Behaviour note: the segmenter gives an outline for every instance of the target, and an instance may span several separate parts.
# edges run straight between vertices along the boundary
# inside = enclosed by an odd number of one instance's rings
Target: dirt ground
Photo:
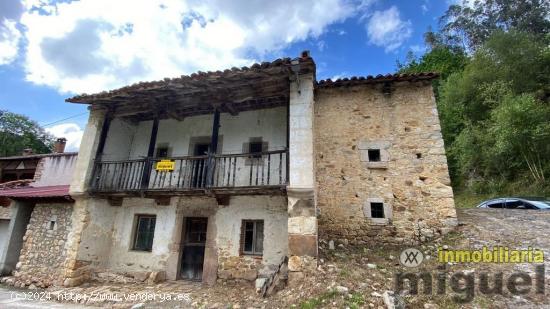
[[[93,283],[73,288],[51,288],[46,291],[54,295],[96,295],[96,299],[79,300],[80,303],[96,306],[118,308],[181,308],[195,307],[206,308],[386,308],[383,297],[384,291],[396,291],[395,278],[397,274],[410,273],[414,274],[427,273],[432,276],[432,293],[424,295],[424,284],[419,284],[419,294],[413,295],[406,287],[396,297],[396,305],[413,308],[550,308],[550,278],[548,269],[544,275],[544,294],[537,293],[534,283],[537,275],[534,264],[490,263],[442,263],[437,260],[437,248],[477,250],[483,247],[507,246],[511,249],[531,248],[544,250],[544,266],[549,269],[550,253],[550,213],[522,210],[458,209],[460,227],[442,239],[416,247],[424,254],[424,262],[417,267],[404,267],[399,262],[399,256],[404,247],[394,247],[375,245],[352,249],[342,244],[337,244],[335,250],[329,250],[326,241],[321,241],[319,265],[317,272],[267,298],[261,298],[256,294],[252,285],[235,282],[220,282],[213,287],[204,287],[197,283],[180,281],[163,283],[152,286],[141,284],[99,284]],[[521,295],[511,295],[508,285],[510,274],[522,272],[533,278],[533,285],[522,288],[529,288],[529,293]],[[484,294],[480,289],[480,275],[483,271],[488,274],[489,287],[493,285],[496,274],[503,273],[503,294]],[[470,293],[464,290],[463,280],[453,289],[450,283],[456,274],[474,277],[475,289]],[[125,299],[129,295],[137,295],[141,293],[163,297],[155,300]],[[438,278],[445,278],[446,287],[438,292]],[[119,299],[99,299],[101,295],[106,296],[118,293]],[[68,304],[74,300],[65,300]]]

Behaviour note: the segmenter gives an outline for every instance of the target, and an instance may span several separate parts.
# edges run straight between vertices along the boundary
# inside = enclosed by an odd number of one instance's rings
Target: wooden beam
[[[159,120],[158,116],[155,116],[152,126],[147,157],[149,158],[145,163],[141,181],[142,188],[147,188],[149,183],[150,176],[152,167],[153,167],[153,163],[150,159],[153,157],[156,144],[157,134],[158,132]]]
[[[96,150],[96,154],[95,159],[97,161],[101,159],[104,149],[108,132],[111,124],[112,116],[111,111],[108,110],[104,119],[101,130],[98,145]]]
[[[233,116],[237,116],[238,115],[238,111],[235,108],[232,103],[227,102],[223,104],[228,113]]]
[[[217,108],[214,113],[213,125],[212,130],[211,141],[208,153],[207,166],[207,172],[206,187],[212,186],[214,176],[215,160],[214,156],[217,151],[218,139],[220,123],[220,112]]]
[[[217,151],[218,139],[220,123],[220,113],[219,109],[216,109],[214,113],[212,132],[210,148],[210,152],[214,155]]]

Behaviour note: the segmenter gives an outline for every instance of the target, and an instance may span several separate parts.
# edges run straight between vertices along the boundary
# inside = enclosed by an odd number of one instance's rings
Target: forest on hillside
[[[453,187],[458,196],[534,195],[539,196],[550,196],[550,3],[543,0],[476,0],[473,4],[469,2],[450,6],[440,20],[440,27],[436,30],[428,29],[424,36],[427,50],[420,58],[410,52],[404,63],[398,62],[398,72],[405,73],[433,71],[441,73],[441,78],[434,82],[434,87]]]

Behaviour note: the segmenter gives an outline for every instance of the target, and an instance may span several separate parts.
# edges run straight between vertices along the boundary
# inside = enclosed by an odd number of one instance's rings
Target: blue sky
[[[77,1],[27,0],[0,0],[0,108],[26,115],[44,125],[52,134],[69,138],[69,149],[77,149],[87,119],[86,106],[66,103],[64,99],[78,93],[90,93],[111,89],[142,80],[152,80],[192,73],[198,70],[214,70],[247,65],[259,61],[269,61],[279,57],[297,57],[302,50],[309,50],[317,65],[317,79],[389,73],[395,71],[397,59],[403,61],[409,49],[421,56],[424,47],[422,35],[430,25],[436,30],[438,19],[448,7],[450,0],[421,0],[399,1],[371,0],[282,0],[278,1],[172,0],[143,1],[127,0],[81,0]]]

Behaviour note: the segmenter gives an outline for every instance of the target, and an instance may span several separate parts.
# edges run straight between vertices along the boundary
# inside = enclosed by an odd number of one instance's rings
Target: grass
[[[541,197],[550,197],[550,186],[547,184],[533,184],[527,179],[515,182],[497,181],[489,181],[479,182],[478,184],[468,188],[462,187],[454,187],[455,208],[473,208],[483,201],[494,198],[501,197],[526,196]]]
[[[354,309],[361,308],[365,303],[364,296],[358,293],[352,293],[350,298],[346,298],[345,303],[345,307],[349,307],[350,309]]]
[[[299,304],[300,309],[312,309],[317,308],[322,305],[336,297],[339,294],[334,290],[330,290],[314,298],[311,298]]]
[[[335,290],[331,290],[322,294],[317,297],[309,299],[300,303],[299,308],[302,309],[312,309],[327,305],[331,301],[335,299],[339,294]],[[344,298],[344,307],[348,307],[351,309],[357,309],[362,307],[365,303],[364,296],[359,293],[355,292],[350,294],[352,296],[350,297],[347,295],[342,295]]]
[[[473,208],[475,207],[483,201],[493,198],[497,196],[496,194],[476,194],[469,192],[457,192],[454,197],[455,203],[456,208]]]

